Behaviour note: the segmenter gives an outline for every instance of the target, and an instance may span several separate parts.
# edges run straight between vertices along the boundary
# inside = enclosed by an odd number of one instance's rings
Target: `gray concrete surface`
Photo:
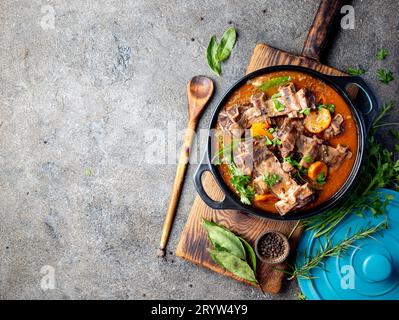
[[[206,111],[200,123],[201,128],[207,127],[212,108],[225,90],[243,74],[252,50],[257,42],[266,43],[299,54],[319,0],[293,1],[159,1],[5,0],[0,2],[0,196],[0,299],[140,299],[144,298],[187,299],[295,299],[296,283],[285,284],[282,294],[264,297],[256,290],[176,258],[173,253],[195,195],[191,179],[196,165],[190,166],[170,243],[166,262],[155,257],[176,165],[170,164],[150,165],[145,158],[145,149],[152,141],[145,138],[145,130],[153,128],[166,129],[168,122],[175,121],[179,130],[184,128],[186,120],[185,85],[194,74],[212,75],[216,82],[217,92],[212,104]],[[358,65],[368,70],[365,76],[382,101],[398,100],[398,82],[396,78],[388,87],[377,82],[374,72],[381,67],[391,69],[398,79],[398,1],[355,1],[356,26],[354,30],[340,30],[325,61],[341,69]],[[220,36],[230,23],[236,27],[240,36],[231,57],[223,66],[223,76],[215,79],[206,65],[203,53],[212,34]],[[44,290],[41,286],[43,266],[55,268],[55,289]],[[378,47],[387,47],[392,54],[386,61],[378,62],[373,56]],[[53,29],[49,17],[53,10],[55,15]]]

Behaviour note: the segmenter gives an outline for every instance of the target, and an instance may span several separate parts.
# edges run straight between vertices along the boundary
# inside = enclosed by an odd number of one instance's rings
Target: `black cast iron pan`
[[[207,143],[207,148],[201,163],[197,169],[194,178],[195,187],[203,201],[210,207],[217,210],[224,210],[229,209],[238,210],[261,217],[277,220],[297,220],[304,219],[319,214],[340,204],[346,197],[352,188],[356,183],[362,163],[364,159],[367,134],[374,118],[378,112],[378,105],[374,95],[369,87],[362,78],[358,77],[350,76],[339,77],[326,75],[305,67],[284,65],[285,66],[274,66],[261,69],[247,75],[242,78],[230,88],[220,101],[214,112],[211,120],[209,130],[215,128],[219,112],[225,104],[230,96],[235,91],[248,81],[258,76],[278,71],[297,71],[305,73],[321,80],[336,90],[343,98],[350,108],[357,126],[358,137],[357,138],[358,146],[355,163],[347,180],[334,196],[328,200],[314,208],[301,210],[290,212],[283,216],[246,205],[241,203],[237,195],[232,192],[223,180],[217,166],[211,164],[211,136],[209,135]],[[221,189],[225,193],[225,198],[221,201],[214,201],[209,197],[203,187],[201,180],[202,174],[208,170],[213,176]],[[349,97],[346,88],[351,84],[356,85],[364,94],[368,103],[364,105],[360,105],[352,101]]]

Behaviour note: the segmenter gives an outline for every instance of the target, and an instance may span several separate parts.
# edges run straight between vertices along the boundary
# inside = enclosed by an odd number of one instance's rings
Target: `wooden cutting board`
[[[253,216],[237,211],[228,210],[224,211],[213,210],[204,203],[198,194],[195,199],[186,224],[180,238],[176,251],[176,255],[194,263],[235,279],[250,284],[228,272],[213,262],[206,249],[210,247],[205,231],[201,224],[202,217],[222,225],[244,238],[253,246],[257,237],[262,233],[268,230],[277,230],[287,235],[292,231],[297,221],[290,221],[284,222],[265,219]],[[319,57],[326,44],[327,38],[335,17],[342,5],[341,1],[323,0],[321,3],[305,43],[301,57],[271,47],[265,44],[258,44],[255,48],[246,71],[248,73],[264,67],[279,65],[299,65],[311,68],[323,73],[333,75],[345,75],[345,73],[331,67],[319,63]],[[276,269],[286,268],[286,264],[274,266],[258,261],[257,278],[264,292],[279,293],[285,275]],[[205,173],[203,179],[203,185],[209,196],[215,200],[222,200],[224,195],[210,173]],[[301,230],[297,229],[289,240],[294,253],[296,245],[301,234]]]

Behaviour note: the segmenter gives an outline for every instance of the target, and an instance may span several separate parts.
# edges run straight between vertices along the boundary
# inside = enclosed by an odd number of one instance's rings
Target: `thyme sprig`
[[[320,248],[317,253],[311,256],[307,256],[305,252],[305,260],[303,264],[299,266],[295,265],[291,266],[290,270],[280,270],[289,275],[288,281],[295,278],[302,279],[314,279],[311,273],[312,269],[323,267],[324,261],[326,258],[331,257],[338,256],[339,254],[343,254],[349,249],[353,247],[355,242],[366,238],[373,238],[372,236],[377,233],[383,230],[388,228],[388,221],[384,219],[384,221],[375,226],[371,227],[366,227],[362,228],[358,231],[349,237],[334,245],[329,238],[324,245],[320,243]]]

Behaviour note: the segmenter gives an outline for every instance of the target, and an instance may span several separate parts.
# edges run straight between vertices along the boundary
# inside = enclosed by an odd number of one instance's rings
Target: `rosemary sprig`
[[[380,124],[389,111],[393,110],[394,104],[392,101],[383,107],[381,112],[374,121],[366,147],[367,153],[361,173],[359,182],[349,197],[341,205],[322,214],[303,221],[303,226],[315,232],[315,238],[325,234],[328,235],[350,212],[355,212],[360,216],[367,208],[375,215],[383,214],[392,197],[388,196],[382,200],[376,189],[388,186],[398,189],[399,185],[399,160],[394,160],[393,153],[384,148],[375,140],[374,135]]]
[[[357,232],[349,237],[343,240],[335,245],[333,245],[331,239],[328,239],[324,245],[320,244],[320,249],[315,255],[311,256],[305,256],[305,262],[300,266],[295,265],[291,266],[291,270],[286,271],[280,270],[284,272],[289,275],[288,281],[295,278],[304,279],[313,279],[310,271],[321,266],[322,266],[326,258],[336,256],[346,251],[353,246],[354,242],[363,239],[368,238],[372,238],[372,234],[373,235],[380,231],[388,228],[388,223],[386,219],[384,221],[375,226],[371,227],[366,227],[361,229]]]

